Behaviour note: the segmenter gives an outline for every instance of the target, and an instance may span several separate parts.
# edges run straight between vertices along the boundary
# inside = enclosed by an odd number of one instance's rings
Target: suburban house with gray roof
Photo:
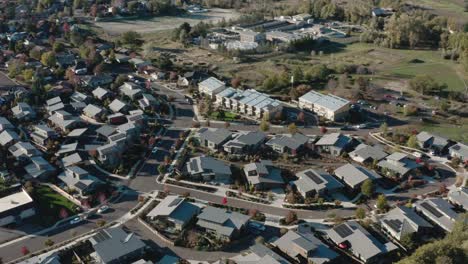
[[[104,88],[100,87],[98,87],[92,91],[93,96],[101,101],[111,97],[112,95],[112,93],[108,90]]]
[[[159,105],[159,101],[151,94],[147,93],[143,93],[142,96],[142,97],[138,102],[139,107],[143,110],[151,109]]]
[[[391,176],[404,177],[408,175],[409,173],[422,166],[415,161],[409,158],[406,154],[399,152],[395,152],[384,159],[380,161],[377,165],[385,176]]]
[[[70,130],[74,128],[79,124],[80,124],[80,120],[78,117],[74,116],[68,112],[61,110],[59,110],[49,117],[48,119],[55,127],[59,128],[63,131],[65,131]]]
[[[127,96],[131,99],[134,100],[138,98],[142,93],[142,91],[141,86],[131,82],[126,82],[118,88],[121,94]]]
[[[433,223],[445,230],[445,231],[450,232],[452,231],[454,224],[457,219],[459,215],[453,210],[453,206],[447,201],[441,198],[426,198],[426,199],[415,202],[414,205],[415,210],[420,213]]]
[[[241,132],[236,135],[234,139],[230,140],[223,145],[223,149],[228,153],[234,155],[244,155],[248,154],[253,153],[265,142],[266,138],[265,133],[258,131],[251,131],[247,132]]]
[[[319,195],[326,195],[334,192],[345,187],[341,183],[328,173],[324,171],[312,169],[308,169],[295,174],[299,179],[293,182],[298,191],[304,198],[313,197],[318,194]]]
[[[276,135],[268,141],[267,141],[266,145],[270,146],[273,150],[281,154],[288,154],[294,156],[298,154],[302,150],[308,147],[309,137],[299,133],[292,134],[294,135],[288,134],[280,135]]]
[[[83,85],[92,88],[96,88],[99,86],[104,86],[112,83],[114,79],[111,75],[105,74],[101,74],[97,75],[87,75],[80,78]]]
[[[209,181],[214,180],[220,182],[230,182],[232,174],[230,166],[226,163],[209,156],[203,156],[201,157],[196,157],[192,158],[186,163],[189,176],[193,178],[199,179],[203,179],[205,181]]]
[[[229,240],[238,237],[248,223],[250,218],[248,215],[241,214],[237,212],[233,212],[210,206],[206,206],[202,211],[197,217],[197,225],[207,231],[212,233],[221,238]]]
[[[384,243],[378,240],[356,221],[348,221],[336,226],[326,232],[329,239],[335,244],[350,251],[353,255],[361,260],[365,263],[375,262],[379,256],[396,250],[398,248],[391,242]]]
[[[109,109],[115,113],[121,112],[122,113],[126,113],[130,107],[130,106],[118,99],[114,99],[109,105]]]
[[[452,143],[448,139],[435,135],[432,134],[425,131],[422,131],[416,135],[419,147],[425,149],[429,149],[435,153],[437,155],[442,155],[447,153],[449,148]]]
[[[104,109],[98,106],[92,104],[88,104],[83,110],[83,114],[88,117],[96,120],[104,113]]]
[[[33,133],[30,135],[34,142],[42,146],[46,146],[48,141],[54,139],[58,137],[58,135],[55,130],[52,129],[46,125],[35,125],[33,128]]]
[[[240,254],[229,259],[233,261],[237,264],[255,264],[253,263],[260,264],[290,264],[290,262],[266,246],[262,244],[258,243],[253,245],[249,248],[249,252],[246,254]]]
[[[340,133],[329,133],[331,134],[326,134],[321,137],[315,144],[315,145],[320,152],[323,152],[328,153],[334,156],[340,156],[350,146],[353,140],[352,138],[347,136]]]
[[[459,158],[462,162],[466,163],[468,160],[468,146],[464,144],[460,143],[458,143],[450,147],[449,148],[449,154],[452,158],[454,157]]]
[[[225,143],[232,138],[233,134],[232,132],[226,129],[222,128],[217,129],[207,128],[201,128],[198,132],[198,137],[200,140],[200,145],[208,148],[215,151],[221,148],[223,145]]]
[[[377,162],[385,158],[385,157],[389,155],[379,146],[372,146],[361,143],[355,149],[355,150],[349,153],[349,157],[355,161],[360,163],[367,164],[372,164],[373,162]]]
[[[19,135],[14,131],[9,129],[7,129],[0,133],[0,145],[4,147],[7,147],[19,141],[20,139]]]
[[[335,176],[342,181],[353,190],[357,190],[361,185],[365,181],[368,179],[373,180],[377,180],[381,178],[381,176],[375,172],[358,165],[349,163],[337,168],[334,172]]]
[[[112,142],[98,147],[99,148],[96,148],[98,160],[103,164],[107,166],[114,167],[118,166],[120,162],[121,153],[121,149],[118,147],[116,143]]]
[[[62,144],[59,149],[55,154],[57,156],[62,156],[67,155],[71,153],[76,152],[78,147],[78,143],[77,142],[73,142],[73,143],[66,144]]]
[[[31,157],[38,156],[42,155],[40,151],[35,148],[31,143],[21,141],[9,147],[9,151],[17,160],[24,159],[28,160]]]
[[[63,167],[65,168],[69,166],[76,165],[78,165],[84,162],[84,161],[82,158],[79,153],[74,153],[72,154],[71,154],[62,158],[61,161]]]
[[[255,162],[244,165],[243,170],[247,180],[247,182],[257,190],[264,190],[284,187],[284,181],[282,177],[282,174],[280,169],[274,166],[271,160],[260,160],[259,162]]]
[[[414,210],[405,206],[398,205],[393,209],[386,214],[379,220],[382,228],[385,232],[395,239],[400,240],[404,235],[409,234],[415,233],[422,234],[426,233],[431,230],[433,226],[416,213]]]
[[[81,197],[85,197],[92,194],[97,186],[98,186],[104,183],[87,171],[77,166],[68,166],[57,178],[62,181],[68,188],[77,191]]]
[[[36,117],[36,113],[30,105],[26,103],[22,102],[19,102],[15,107],[11,108],[11,110],[16,119],[21,120],[30,120],[35,118]]]
[[[102,138],[107,140],[109,136],[110,136],[116,132],[116,128],[112,126],[107,125],[103,125],[94,131],[98,134],[97,135],[102,136]]]
[[[225,83],[213,77],[211,77],[203,81],[198,84],[198,88],[201,95],[202,94],[207,95],[213,98],[216,94],[226,89]]]
[[[334,121],[342,119],[347,116],[350,108],[350,101],[340,97],[331,94],[327,95],[319,93],[315,91],[310,91],[302,96],[298,99],[300,108],[309,110],[314,112],[318,115],[330,120]]]
[[[7,118],[0,116],[0,132],[7,129],[14,129],[15,127],[13,125]]]
[[[114,228],[109,228],[99,231],[93,236],[89,240],[93,248],[94,248],[98,263],[105,264],[111,264],[130,263],[134,260],[139,260],[144,253],[147,247],[143,241],[133,233],[128,233],[118,226]]]
[[[79,102],[86,103],[89,101],[89,97],[86,94],[76,91],[70,96],[70,99],[74,102]]]
[[[200,213],[200,207],[192,203],[185,200],[185,199],[175,195],[170,195],[165,198],[152,210],[146,215],[153,221],[157,220],[161,220],[172,223],[175,230],[182,230],[194,217]]]
[[[310,227],[307,228],[300,225],[297,232],[293,231],[289,231],[281,237],[272,243],[276,247],[283,252],[300,263],[305,263],[324,264],[329,263],[339,257],[339,255],[322,242],[310,231]]]
[[[56,170],[50,163],[41,156],[35,156],[30,158],[30,163],[25,166],[24,168],[26,172],[28,177],[35,179],[39,179],[44,180],[46,179],[53,174]]]
[[[448,196],[448,200],[453,204],[462,208],[466,211],[468,211],[468,188],[466,187],[461,187],[458,189],[456,189],[449,192]]]

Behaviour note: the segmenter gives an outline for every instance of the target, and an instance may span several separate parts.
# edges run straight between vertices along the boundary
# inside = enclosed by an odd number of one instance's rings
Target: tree
[[[290,125],[289,123],[288,130],[289,133],[294,135],[295,134],[298,132],[298,129],[295,123],[291,123]]]
[[[366,212],[364,208],[360,208],[360,207],[356,209],[355,214],[356,218],[359,219],[364,219],[366,215]]]
[[[408,138],[407,142],[407,146],[411,148],[416,148],[418,147],[418,143],[416,135],[412,135]]]
[[[263,237],[262,236],[258,236],[257,238],[256,236],[255,243],[258,244],[264,244],[265,241]]]
[[[42,53],[41,59],[41,63],[45,66],[50,67],[54,67],[56,64],[56,60],[55,53],[51,51],[50,51],[43,54]]]
[[[440,93],[442,90],[446,88],[446,84],[439,84],[432,76],[426,75],[418,75],[411,79],[409,83],[409,87],[414,90],[423,94],[430,94],[438,92]]]
[[[382,194],[378,196],[376,203],[377,208],[382,211],[386,210],[388,206],[387,200],[385,195]]]
[[[264,119],[262,119],[261,124],[260,122],[259,129],[264,132],[265,132],[269,130],[270,126],[268,121]]]
[[[403,234],[400,239],[400,242],[406,250],[410,251],[415,249],[416,245],[415,240],[414,233],[405,233],[407,234]]]
[[[293,211],[289,211],[285,217],[285,222],[286,224],[290,224],[296,221],[297,219],[297,214]]]
[[[368,179],[364,181],[361,187],[361,193],[366,196],[371,198],[374,192],[374,188],[373,183],[371,179]]]
[[[97,221],[96,224],[98,227],[102,227],[105,226],[106,222],[105,220],[101,219]]]
[[[387,135],[388,131],[388,126],[386,122],[385,122],[383,123],[382,123],[380,127],[380,131],[384,137]]]
[[[143,40],[140,38],[142,38],[140,34],[134,31],[128,31],[123,33],[120,39],[121,43],[130,47],[131,48],[136,48],[140,47],[143,43]]]
[[[48,239],[44,241],[44,245],[47,247],[52,247],[50,246],[54,245],[54,241],[49,238],[50,239]]]

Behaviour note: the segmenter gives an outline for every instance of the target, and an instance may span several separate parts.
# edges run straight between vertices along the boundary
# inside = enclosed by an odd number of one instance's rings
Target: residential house
[[[80,196],[85,197],[92,194],[96,189],[97,185],[98,186],[104,183],[87,171],[77,166],[70,166],[65,168],[64,172],[61,173],[57,178],[62,181],[68,188],[77,191]]]
[[[7,130],[2,130],[4,131],[0,133],[0,145],[4,147],[7,147],[19,141],[20,139],[19,135],[14,131],[9,129],[5,129]]]
[[[214,180],[220,182],[229,182],[231,178],[232,173],[229,165],[222,161],[213,158],[208,156],[203,156],[201,157],[196,157],[192,158],[186,163],[188,172],[190,177],[195,178],[200,178],[205,181],[209,181]]]
[[[31,162],[24,167],[28,177],[35,179],[45,180],[46,179],[53,174],[56,170],[52,165],[41,156],[34,156],[30,158]]]
[[[298,99],[300,108],[309,110],[314,112],[318,115],[327,119],[334,121],[342,119],[347,116],[350,108],[350,101],[337,96],[331,94],[327,95],[322,94],[315,91],[310,91],[302,96]]]
[[[309,137],[299,133],[296,133],[292,135],[288,134],[282,135],[276,135],[265,144],[270,146],[273,150],[281,154],[287,154],[295,156],[302,150],[308,147]]]
[[[55,154],[57,156],[63,156],[77,151],[78,145],[78,143],[77,142],[73,142],[75,143],[63,144],[61,145],[59,149]]]
[[[109,105],[109,109],[115,113],[122,112],[120,113],[124,113],[127,112],[130,107],[125,103],[118,99],[114,99]]]
[[[16,119],[23,120],[30,120],[35,118],[36,117],[36,113],[29,104],[22,102],[21,102],[11,109],[11,110]]]
[[[247,179],[247,182],[257,190],[262,190],[278,188],[282,188],[284,185],[284,181],[281,174],[281,170],[275,167],[271,160],[260,160],[259,162],[255,162],[251,163],[245,165],[243,169],[245,175]]]
[[[49,115],[51,115],[56,111],[63,110],[65,107],[65,105],[61,102],[54,104],[46,107],[47,112],[48,110]]]
[[[326,134],[321,137],[315,144],[316,147],[322,152],[328,153],[334,156],[339,156],[344,152],[348,149],[347,148],[352,144],[353,139],[347,136],[340,133],[329,133],[331,134]]]
[[[29,160],[29,158],[36,156],[40,156],[41,152],[35,148],[32,144],[28,142],[23,142],[21,141],[9,147],[9,151],[17,160],[24,159]]]
[[[226,129],[222,128],[217,129],[207,128],[201,128],[198,132],[198,137],[200,141],[200,145],[208,148],[215,151],[219,150],[223,145],[225,143],[232,138],[233,133],[230,131]]]
[[[91,75],[83,76],[81,79],[83,85],[95,89],[93,88],[97,88],[99,86],[104,86],[108,85],[112,83],[114,79],[113,78],[111,75],[103,74],[99,74],[101,75]]]
[[[294,186],[295,185],[298,191],[304,198],[313,197],[316,195],[320,195],[320,196],[329,194],[343,188],[344,186],[330,174],[324,171],[312,169],[308,169],[295,174],[299,179],[294,182]]]
[[[75,91],[70,97],[71,100],[75,102],[80,102],[87,103],[89,101],[89,97],[85,94],[77,91]]]
[[[355,149],[355,150],[349,153],[349,157],[355,161],[360,163],[367,164],[371,164],[374,162],[378,162],[383,159],[389,155],[379,146],[370,146],[363,143],[360,143]]]
[[[132,122],[128,122],[117,126],[117,131],[125,135],[126,141],[126,143],[131,145],[131,144],[135,142],[139,139],[141,130],[139,126],[135,125],[136,124]]]
[[[62,103],[62,98],[61,100],[60,96],[55,96],[57,97],[54,97],[50,99],[49,98],[46,102],[47,107],[49,107],[59,103]]]
[[[88,104],[83,110],[83,114],[88,117],[96,120],[99,119],[104,112],[104,111],[105,110],[100,107],[92,104]]]
[[[459,207],[465,209],[463,210],[468,211],[468,187],[461,187],[458,189],[456,189],[449,192],[448,196],[448,200],[453,204]]]
[[[125,115],[121,113],[115,113],[107,116],[107,121],[109,124],[116,125],[122,124],[128,121]]]
[[[102,101],[111,97],[112,95],[112,93],[108,90],[104,88],[100,87],[98,87],[92,91],[93,96],[98,99]]]
[[[273,245],[299,263],[307,263],[322,264],[329,263],[338,258],[340,255],[331,249],[319,239],[310,231],[310,227],[306,228],[300,225],[297,232],[293,231],[289,231],[271,244]]]
[[[80,122],[79,118],[65,111],[61,110],[60,110],[56,112],[51,116],[47,119],[56,127],[59,128],[63,131],[71,130],[72,129],[76,127]]]
[[[67,138],[71,138],[78,139],[84,136],[88,130],[88,128],[78,128],[71,131],[67,134]]]
[[[57,54],[55,55],[56,59],[56,64],[61,68],[66,69],[71,66],[75,64],[75,58],[73,54],[67,54],[63,53],[65,54]]]
[[[0,132],[7,129],[13,129],[15,128],[12,124],[7,118],[0,116]]]
[[[79,165],[85,162],[84,161],[80,155],[78,154],[80,153],[75,153],[71,154],[62,158],[61,161],[63,167],[65,168],[69,166],[78,165]]]
[[[226,142],[223,146],[224,151],[230,154],[237,155],[244,155],[248,154],[253,153],[265,142],[266,137],[265,133],[258,131],[251,131],[247,132],[241,132],[236,135],[233,139]]]
[[[240,264],[251,264],[255,263],[262,264],[290,264],[290,262],[266,246],[262,244],[258,243],[250,246],[248,254],[240,254],[236,256],[229,259],[235,262],[233,263]]]
[[[35,125],[33,128],[33,133],[30,135],[33,141],[38,144],[42,146],[46,146],[48,141],[54,139],[58,137],[57,133],[52,129],[46,125]]]
[[[134,83],[129,82],[125,82],[124,84],[119,87],[120,93],[123,95],[127,96],[131,99],[134,100],[138,98],[142,93],[142,91],[141,86],[138,85]]]
[[[338,168],[334,172],[335,176],[342,181],[349,187],[354,190],[356,190],[360,187],[363,182],[369,179],[374,181],[379,179],[382,177],[374,171],[369,170],[364,167],[357,165],[348,163]]]
[[[220,238],[228,240],[238,237],[242,232],[248,223],[250,218],[248,215],[244,215],[237,212],[233,212],[218,208],[207,206],[202,211],[197,217],[197,225],[202,228],[203,228],[208,232],[212,233]]]
[[[162,219],[163,221],[167,221],[173,224],[173,228],[180,231],[197,215],[200,213],[200,207],[179,197],[175,195],[170,195],[165,198],[153,209],[146,216],[153,220]]]
[[[453,207],[449,202],[441,198],[427,198],[423,200],[420,200],[414,203],[414,207],[417,212],[419,212],[429,220],[443,229],[448,232],[452,231],[454,224],[457,219],[459,215],[452,209]]]
[[[78,114],[82,112],[83,110],[87,105],[86,103],[82,102],[72,102],[71,101],[70,106],[74,113]]]
[[[25,191],[19,183],[6,189],[0,190],[0,227],[15,223],[20,224],[22,220],[26,219],[35,215],[36,213],[33,200],[29,194]]]
[[[366,263],[377,261],[381,255],[391,252],[398,248],[393,243],[389,242],[384,243],[378,240],[356,221],[349,221],[338,225],[327,231],[328,238],[335,244],[340,247],[348,250],[356,257]]]
[[[225,83],[213,77],[211,77],[203,81],[198,84],[198,88],[200,93],[211,97],[212,99],[218,93],[226,89]]]
[[[142,96],[143,97],[139,100],[138,101],[139,107],[143,110],[151,109],[151,108],[156,106],[160,104],[159,103],[154,96],[148,93],[143,93]]]
[[[379,221],[383,230],[392,237],[400,241],[402,237],[408,234],[412,234],[416,233],[420,234],[428,233],[433,227],[433,226],[416,213],[414,210],[405,206],[398,205],[382,217]]]
[[[405,177],[409,173],[422,166],[411,159],[405,154],[400,152],[395,152],[384,159],[380,161],[377,165],[382,171],[386,175],[393,175],[399,177]]]
[[[434,152],[434,154],[438,155],[442,155],[448,153],[448,148],[449,148],[451,144],[449,140],[445,138],[435,135],[429,133],[425,131],[422,131],[416,135],[417,140],[420,148],[427,149],[429,149]]]
[[[105,165],[105,166],[114,167],[118,166],[120,163],[121,151],[119,147],[118,147],[116,143],[112,142],[104,145],[97,148],[96,149],[98,155],[98,159],[101,163]]]
[[[103,139],[108,140],[109,136],[110,136],[116,132],[116,128],[112,126],[107,125],[103,125],[97,129],[96,129],[95,133],[96,132],[98,136],[102,136]]]
[[[132,260],[140,259],[146,249],[145,243],[133,233],[128,233],[118,226],[113,228],[109,228],[99,231],[89,239],[92,246],[98,259],[98,263],[106,264],[131,263]]]
[[[460,159],[462,162],[466,163],[468,160],[468,146],[464,144],[460,143],[457,143],[449,148],[449,155],[453,158],[455,157]]]

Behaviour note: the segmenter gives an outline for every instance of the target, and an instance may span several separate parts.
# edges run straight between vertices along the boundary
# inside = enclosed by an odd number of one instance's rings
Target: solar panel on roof
[[[436,217],[438,218],[443,216],[438,210],[431,205],[425,202],[423,202],[422,204],[421,202],[421,207],[422,207],[428,211]]]
[[[311,171],[308,171],[304,173],[317,184],[320,184],[324,182],[322,179],[312,172]]]
[[[75,184],[75,188],[76,187],[81,190],[83,190],[87,187],[86,186],[83,182],[78,182]]]
[[[334,229],[339,236],[343,238],[344,238],[352,234],[353,233],[351,229],[349,229],[347,225],[342,224],[334,228]]]
[[[197,161],[196,159],[193,159],[190,165],[190,166],[193,171],[197,171],[199,170],[198,166]]]
[[[389,227],[395,231],[399,231],[401,229],[402,223],[400,220],[396,219],[390,219],[392,220],[385,219],[384,221]]]

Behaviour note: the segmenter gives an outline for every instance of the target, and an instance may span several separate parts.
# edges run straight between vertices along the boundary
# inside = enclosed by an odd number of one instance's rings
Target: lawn
[[[226,111],[222,112],[224,113],[224,117],[223,115],[222,117],[223,113],[222,115],[219,111],[215,111],[210,114],[210,118],[214,120],[227,121],[238,121],[238,115],[234,113]]]
[[[453,140],[460,141],[467,143],[468,143],[468,124],[458,125],[442,124],[434,125],[428,124],[424,124],[422,128],[425,131],[432,132],[439,135]]]
[[[44,225],[49,226],[53,224],[62,218],[60,214],[63,207],[66,211],[68,216],[76,214],[77,212],[76,208],[77,206],[66,198],[47,186],[41,186],[35,186],[33,196],[35,202],[36,202],[39,210],[40,220]]]

